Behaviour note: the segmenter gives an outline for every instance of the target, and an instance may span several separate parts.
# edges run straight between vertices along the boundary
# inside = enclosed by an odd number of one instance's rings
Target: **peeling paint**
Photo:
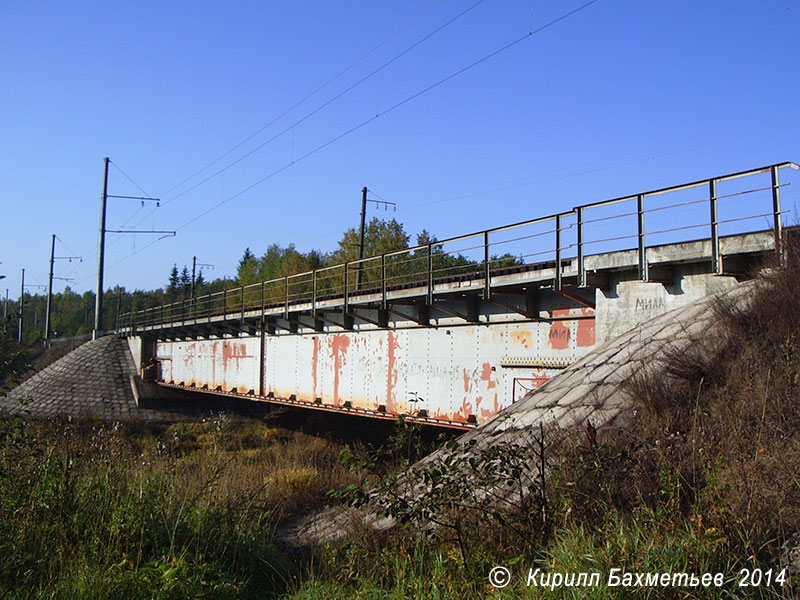
[[[595,318],[587,319],[579,320],[577,324],[577,330],[576,339],[578,347],[593,347],[596,343],[596,339]]]
[[[318,396],[318,368],[320,344],[320,339],[318,336],[314,336],[313,341],[313,349],[311,369],[313,385],[313,397],[315,400]]]
[[[493,372],[490,363],[484,362],[482,366],[482,370],[481,379],[487,382],[487,388],[490,389],[496,387],[496,382],[493,378]]]
[[[400,347],[399,342],[393,332],[389,331],[387,339],[387,374],[386,403],[387,411],[392,413],[396,411],[396,393],[395,389],[398,376],[395,363],[396,359],[396,352]]]
[[[334,376],[333,405],[340,406],[340,400],[339,393],[340,377],[343,367],[347,362],[347,352],[350,342],[349,336],[345,334],[335,334],[330,337],[331,356],[334,362]]]
[[[467,422],[470,415],[474,414],[473,404],[465,398],[463,401],[461,406],[457,412],[453,416],[453,420],[459,422]]]
[[[512,403],[523,391],[547,381],[547,376],[528,366],[535,361],[574,357],[593,345],[593,311],[557,308],[552,312],[566,318],[549,322],[519,322],[449,328],[409,328],[295,335],[280,334],[265,337],[262,350],[260,338],[253,337],[161,342],[162,356],[173,356],[175,362],[164,366],[172,379],[229,392],[235,388],[244,394],[250,390],[311,404],[319,397],[323,408],[342,407],[347,401],[354,410],[382,411],[386,416],[427,410],[429,417],[455,422],[467,422],[471,417],[481,423]]]
[[[247,347],[245,343],[227,342],[223,342],[222,349],[223,366],[227,369],[230,361],[237,361],[249,358],[253,358],[253,356],[247,354]]]
[[[529,349],[533,347],[532,333],[528,330],[521,331],[515,331],[511,332],[511,339],[519,344],[524,348]]]
[[[558,320],[560,321],[555,321],[551,324],[548,335],[548,342],[553,349],[562,350],[569,347],[570,337],[570,331],[565,322]]]

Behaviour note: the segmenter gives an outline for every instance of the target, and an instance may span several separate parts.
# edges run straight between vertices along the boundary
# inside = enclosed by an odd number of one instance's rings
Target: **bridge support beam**
[[[423,301],[418,301],[418,302],[402,305],[409,308],[413,311],[410,314],[404,311],[401,311],[397,309],[398,304],[394,304],[393,307],[388,309],[392,313],[400,317],[414,322],[422,326],[430,326],[430,317],[431,307]]]

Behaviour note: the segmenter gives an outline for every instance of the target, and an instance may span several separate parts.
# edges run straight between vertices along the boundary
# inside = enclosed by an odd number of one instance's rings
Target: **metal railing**
[[[493,276],[515,270],[553,270],[552,286],[561,290],[566,266],[579,287],[587,284],[585,261],[587,255],[624,250],[636,250],[639,278],[648,280],[647,248],[657,245],[700,239],[711,240],[710,258],[714,272],[721,273],[720,236],[757,230],[752,221],[768,219],[764,229],[774,232],[774,249],[781,253],[782,226],[781,194],[780,169],[800,167],[791,161],[679,185],[578,206],[572,210],[367,258],[356,260],[186,299],[121,315],[122,330],[130,331],[168,324],[234,319],[244,320],[246,315],[278,316],[288,320],[293,309],[308,311],[314,318],[321,305],[330,305],[331,300],[346,313],[350,303],[363,300],[387,309],[390,294],[400,295],[411,287],[418,296],[422,288],[430,305],[437,291],[445,291],[455,280],[491,299]],[[754,178],[768,173],[768,180],[754,186]],[[731,188],[720,194],[721,183]],[[747,186],[735,185],[733,181],[748,182]]]

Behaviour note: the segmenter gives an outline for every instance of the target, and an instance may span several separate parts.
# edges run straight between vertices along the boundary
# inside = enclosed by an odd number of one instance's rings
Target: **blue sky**
[[[232,276],[246,246],[259,256],[270,243],[332,251],[345,228],[358,225],[362,186],[398,205],[394,214],[370,209],[370,216],[396,217],[412,235],[426,228],[440,239],[565,210],[580,204],[787,160],[799,161],[800,87],[795,69],[800,59],[800,4],[791,0],[631,2],[600,0],[535,35],[525,35],[585,4],[585,0],[463,0],[235,2],[38,2],[0,3],[0,274],[0,293],[18,297],[20,268],[26,268],[26,283],[46,284],[51,234],[58,235],[57,256],[81,254],[84,262],[57,261],[56,275],[76,279],[70,285],[79,292],[94,288],[103,156],[111,157],[110,194],[158,196],[164,200],[158,209],[128,200],[109,200],[108,229],[178,230],[176,238],[109,234],[105,285],[147,290],[164,285],[172,264],[191,265],[193,255],[216,268],[206,276]],[[393,110],[395,105],[515,40],[521,42]],[[251,136],[249,140],[190,181],[183,181]],[[454,18],[451,23],[384,68],[379,68]],[[375,74],[311,116],[307,116],[375,70]],[[200,185],[195,185],[240,158],[236,164]],[[364,122],[360,128],[317,151],[322,146]]]

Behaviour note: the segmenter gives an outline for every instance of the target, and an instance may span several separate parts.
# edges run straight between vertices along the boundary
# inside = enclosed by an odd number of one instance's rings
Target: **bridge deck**
[[[485,295],[487,287],[486,277],[476,272],[433,279],[429,282],[418,280],[383,288],[374,288],[288,301],[229,307],[223,306],[216,309],[213,305],[203,305],[202,298],[197,302],[188,301],[179,305],[180,314],[171,311],[163,321],[156,319],[152,322],[140,322],[136,327],[137,333],[160,332],[181,329],[184,335],[193,327],[232,322],[251,328],[260,320],[305,316],[312,318],[316,315],[346,311],[358,319],[357,311],[360,307],[376,310],[384,306],[467,295]],[[544,262],[539,264],[519,265],[494,269],[490,273],[488,285],[490,292],[513,291],[530,287],[556,287],[557,272],[554,262]],[[647,263],[651,268],[683,263],[710,262],[712,239],[700,239],[646,248]],[[775,249],[775,238],[771,230],[720,237],[720,256],[726,258],[763,254]],[[639,260],[637,248],[586,256],[583,263],[588,274],[638,269]],[[579,275],[577,257],[568,257],[561,260],[560,276],[562,289],[577,288]],[[124,328],[121,333],[132,333],[129,328]],[[236,300],[235,290],[231,296]]]
[[[210,294],[124,315],[121,329],[141,363],[154,358],[160,385],[263,400],[268,402],[388,418],[406,414],[411,420],[465,428],[485,421],[539,387],[602,342],[660,314],[734,285],[771,255],[781,255],[783,235],[782,219],[780,169],[798,165],[785,163],[582,206],[568,212]]]

